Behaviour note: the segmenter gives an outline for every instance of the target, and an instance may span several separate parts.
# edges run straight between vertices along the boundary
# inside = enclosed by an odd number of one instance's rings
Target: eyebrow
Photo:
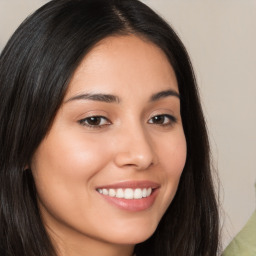
[[[90,93],[86,93],[84,94],[80,94],[73,97],[72,97],[66,101],[65,102],[65,103],[76,100],[88,100],[104,102],[109,103],[120,103],[121,101],[121,99],[117,96],[109,94],[105,94],[97,93],[98,94]],[[174,97],[180,98],[180,97],[179,93],[174,90],[166,90],[154,94],[151,96],[149,101],[152,102],[171,96],[176,96]]]
[[[174,90],[164,90],[166,91],[162,91],[152,95],[150,99],[150,101],[156,101],[160,99],[165,98],[169,96],[174,96],[178,98],[179,100],[180,98],[180,97],[179,93]]]
[[[80,94],[70,98],[64,103],[76,100],[88,100],[104,102],[109,103],[119,103],[120,101],[119,97],[114,95],[108,94],[95,94],[88,93],[84,94]]]

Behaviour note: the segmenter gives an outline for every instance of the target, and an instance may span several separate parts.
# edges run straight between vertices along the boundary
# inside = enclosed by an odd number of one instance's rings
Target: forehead
[[[146,88],[151,91],[155,89],[159,90],[174,89],[178,92],[178,88],[175,74],[164,52],[154,44],[133,35],[127,36],[114,36],[106,38],[99,42],[84,58],[76,70],[71,80],[68,91],[68,96],[81,92],[85,90],[92,91],[96,91],[103,88],[106,93],[120,92],[120,88],[126,87],[130,90],[141,88],[143,91]]]

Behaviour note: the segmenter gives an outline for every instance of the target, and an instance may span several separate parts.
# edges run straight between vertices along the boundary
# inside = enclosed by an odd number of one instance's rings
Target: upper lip
[[[97,189],[104,188],[108,189],[112,188],[114,189],[121,188],[125,189],[126,188],[150,188],[155,189],[160,187],[160,184],[157,183],[152,181],[142,180],[144,181],[125,181],[112,184],[104,185],[97,187]]]

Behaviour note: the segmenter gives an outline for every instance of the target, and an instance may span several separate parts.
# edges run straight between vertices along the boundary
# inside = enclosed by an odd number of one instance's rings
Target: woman
[[[186,50],[173,30],[157,15],[145,5],[136,0],[55,0],[46,4],[22,23],[7,44],[1,55],[0,64],[0,116],[1,120],[0,133],[1,154],[0,179],[1,202],[0,215],[1,230],[0,237],[2,254],[15,256],[66,255],[171,255],[197,256],[202,255],[216,255],[218,248],[218,215],[210,168],[208,139],[193,72]]]

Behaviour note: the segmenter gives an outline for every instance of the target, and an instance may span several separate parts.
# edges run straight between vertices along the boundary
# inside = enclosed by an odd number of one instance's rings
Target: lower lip
[[[158,189],[154,189],[149,197],[138,199],[128,199],[113,197],[108,196],[101,194],[100,195],[110,203],[123,210],[135,212],[137,211],[141,211],[149,209],[154,203],[155,200],[158,193]]]

